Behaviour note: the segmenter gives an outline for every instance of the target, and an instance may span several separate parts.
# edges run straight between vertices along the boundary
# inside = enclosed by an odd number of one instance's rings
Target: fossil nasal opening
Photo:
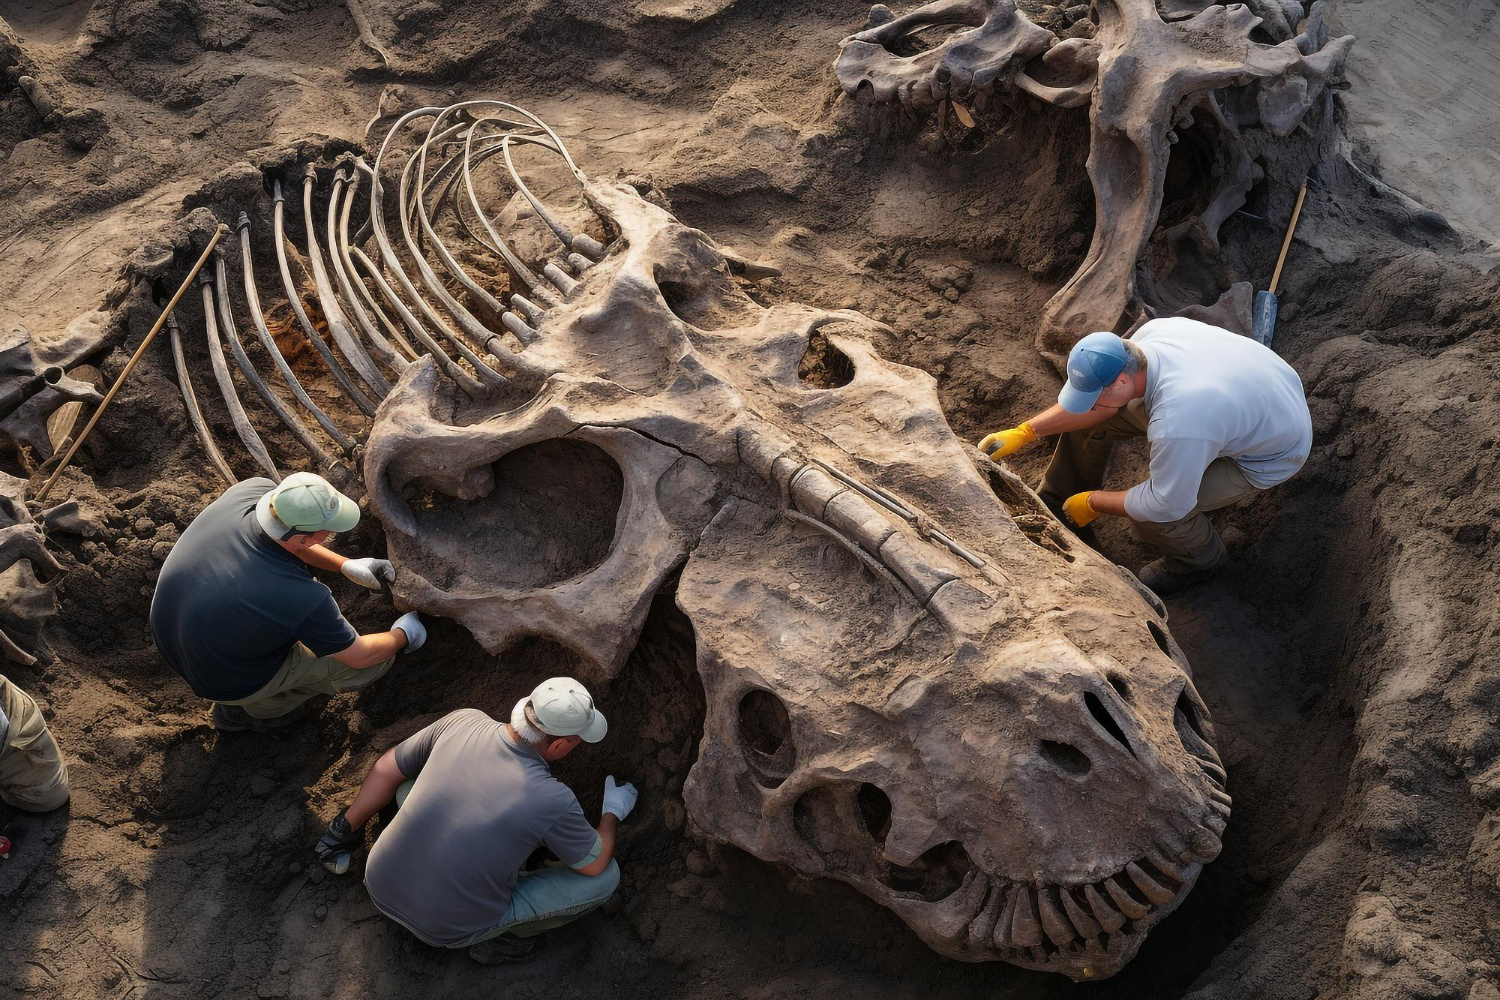
[[[1135,752],[1121,727],[1097,695],[1092,692],[1085,692],[1084,697],[1085,704],[1095,721],[1099,723],[1114,740],[1134,757]]]
[[[819,329],[812,334],[806,351],[798,364],[798,377],[803,384],[820,389],[834,389],[848,385],[853,381],[855,373],[854,365],[848,357],[828,340],[823,330]]]
[[[1164,630],[1155,621],[1147,621],[1147,628],[1156,644],[1163,654],[1173,659],[1173,656],[1169,641]]]
[[[1083,776],[1091,770],[1092,762],[1081,750],[1067,743],[1049,740],[1041,740],[1039,745],[1042,755],[1066,773],[1073,776]]]

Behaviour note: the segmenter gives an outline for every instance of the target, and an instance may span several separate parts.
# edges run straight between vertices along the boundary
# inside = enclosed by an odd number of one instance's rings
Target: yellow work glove
[[[1091,490],[1071,495],[1063,504],[1063,508],[1068,518],[1076,527],[1081,528],[1085,527],[1100,515],[1090,504]]]
[[[1026,445],[1036,440],[1037,434],[1028,422],[1024,422],[1018,426],[990,434],[981,440],[978,446],[982,452],[993,460],[998,460],[1014,453]]]

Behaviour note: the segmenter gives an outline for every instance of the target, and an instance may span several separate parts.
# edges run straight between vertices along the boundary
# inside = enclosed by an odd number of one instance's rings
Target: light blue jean
[[[620,869],[612,859],[605,870],[596,876],[587,876],[563,865],[554,865],[535,871],[519,873],[507,911],[497,925],[451,946],[461,948],[504,934],[520,937],[529,937],[570,922],[605,903],[613,894],[620,882]],[[413,779],[402,783],[397,789],[395,800],[398,809],[415,783]]]

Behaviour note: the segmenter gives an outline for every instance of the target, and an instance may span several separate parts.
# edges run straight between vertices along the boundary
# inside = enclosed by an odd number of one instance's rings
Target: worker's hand
[[[409,612],[400,617],[392,626],[393,630],[399,629],[404,633],[407,639],[406,651],[410,652],[419,649],[424,643],[427,636],[427,631],[416,612]]]
[[[330,823],[328,828],[315,845],[315,852],[321,864],[335,874],[344,874],[351,866],[353,853],[363,844],[362,829],[353,829],[346,819],[346,810],[342,810]]]
[[[638,794],[632,783],[616,784],[613,774],[606,777],[602,813],[613,814],[618,820],[623,820],[633,808],[637,800]]]
[[[1037,439],[1037,434],[1028,422],[1024,422],[1018,426],[990,434],[979,442],[978,448],[992,459],[997,461],[1014,453]]]
[[[1078,528],[1083,528],[1097,518],[1100,514],[1090,505],[1091,490],[1071,495],[1062,505],[1069,521]]]
[[[373,590],[380,590],[380,580],[393,584],[395,575],[393,564],[387,560],[370,557],[346,560],[341,567],[342,574],[357,584]]]

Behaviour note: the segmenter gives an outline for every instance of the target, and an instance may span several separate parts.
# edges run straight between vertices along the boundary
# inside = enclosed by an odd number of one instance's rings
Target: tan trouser
[[[1259,492],[1235,462],[1224,457],[1212,461],[1204,471],[1195,508],[1186,516],[1171,522],[1144,522],[1130,518],[1135,533],[1143,543],[1163,553],[1168,570],[1185,573],[1214,568],[1226,557],[1225,546],[1205,513],[1231,505]],[[1100,488],[1112,448],[1118,440],[1146,435],[1148,418],[1141,400],[1135,399],[1108,420],[1097,426],[1061,435],[1052,460],[1043,477],[1039,492],[1052,494],[1062,501],[1076,493]]]
[[[0,800],[18,808],[35,812],[50,811],[63,805],[69,798],[67,767],[35,701],[17,686],[0,675],[0,705],[9,721],[8,735],[0,750]]]
[[[245,698],[220,703],[242,707],[246,713],[256,718],[271,719],[285,715],[318,694],[333,694],[362,688],[383,676],[395,662],[395,657],[363,669],[353,669],[330,656],[318,657],[301,642],[294,644],[278,673],[260,690]]]

